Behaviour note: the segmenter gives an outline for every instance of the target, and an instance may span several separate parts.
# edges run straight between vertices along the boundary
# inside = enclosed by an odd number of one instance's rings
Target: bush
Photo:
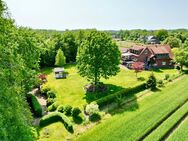
[[[158,82],[158,86],[161,87],[165,86],[164,85],[164,84],[163,80],[159,80]]]
[[[95,122],[100,120],[101,118],[100,114],[98,113],[93,113],[89,118],[90,121]]]
[[[116,98],[118,97],[122,97],[123,99],[123,97],[131,95],[137,93],[146,89],[146,84],[144,83],[142,84],[136,86],[136,87],[124,89],[117,92],[113,94],[106,96],[95,101],[99,106],[103,106],[112,102],[116,102]]]
[[[178,70],[181,70],[181,67],[179,66],[174,67]]]
[[[32,110],[33,110],[35,116],[40,117],[42,116],[42,108],[40,104],[35,96],[31,94],[27,94],[27,98]]]
[[[47,107],[53,104],[56,100],[52,98],[48,98],[46,102],[46,105]]]
[[[75,108],[73,108],[72,112],[72,116],[75,117],[77,117],[81,112],[81,110],[77,107]]]
[[[151,88],[151,90],[152,90],[156,89],[157,81],[154,75],[155,74],[151,74],[148,79],[146,83],[146,88]]]
[[[91,103],[87,105],[85,110],[87,114],[91,115],[95,113],[99,112],[99,108],[98,104],[94,103]]]
[[[59,105],[56,101],[55,103],[54,103],[48,107],[48,111],[50,111],[51,112],[56,110]]]
[[[57,111],[63,113],[64,111],[64,106],[63,105],[59,105],[57,109]]]
[[[54,91],[51,90],[47,92],[48,99],[49,98],[56,98],[56,95]]]
[[[45,96],[47,96],[47,92],[51,90],[50,89],[47,85],[43,85],[41,89],[41,93]]]
[[[71,122],[68,118],[69,117],[67,117],[62,113],[58,112],[54,112],[52,113],[51,113],[41,118],[39,125],[42,127],[46,126],[52,123],[60,121],[64,124],[65,127],[68,131],[73,132],[73,126]]]
[[[170,75],[169,74],[165,74],[165,76],[164,80],[168,80],[170,77]]]
[[[70,116],[72,111],[72,106],[68,105],[67,104],[64,108],[65,115],[66,115]]]

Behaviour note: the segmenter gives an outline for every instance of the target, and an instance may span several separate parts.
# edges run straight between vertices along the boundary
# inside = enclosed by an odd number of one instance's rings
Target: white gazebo
[[[65,78],[66,76],[64,72],[64,68],[54,68],[53,73],[54,71],[55,77],[56,79],[61,78]]]

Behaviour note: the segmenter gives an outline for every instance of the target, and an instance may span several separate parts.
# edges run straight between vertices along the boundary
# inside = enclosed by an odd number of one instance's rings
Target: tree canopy
[[[85,77],[94,84],[97,85],[100,80],[101,77],[107,79],[111,76],[112,76],[116,75],[119,70],[120,58],[120,52],[117,46],[112,40],[110,35],[104,32],[95,31],[91,31],[87,36],[85,41],[83,41],[83,42],[79,48],[77,58],[77,62],[78,72],[81,76]]]
[[[55,65],[61,67],[65,65],[66,61],[66,59],[62,50],[60,49],[59,49],[56,56],[55,61]]]

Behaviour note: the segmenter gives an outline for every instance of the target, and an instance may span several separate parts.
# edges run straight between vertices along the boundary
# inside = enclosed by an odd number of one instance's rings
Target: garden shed
[[[54,71],[55,77],[56,79],[61,78],[66,78],[66,75],[64,71],[64,68],[54,68],[53,73]]]

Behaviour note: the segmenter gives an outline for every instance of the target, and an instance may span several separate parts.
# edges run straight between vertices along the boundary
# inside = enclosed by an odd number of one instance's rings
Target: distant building
[[[150,67],[160,68],[169,67],[167,68],[173,67],[173,62],[172,64],[173,56],[171,49],[169,45],[147,45],[145,46],[134,46],[131,48],[129,50],[126,54],[124,53],[122,53],[122,60],[124,64],[131,61],[136,62],[143,62],[145,66],[146,69],[150,69]]]
[[[160,44],[160,41],[157,37],[153,36],[149,36],[146,38],[146,42],[149,44]]]

